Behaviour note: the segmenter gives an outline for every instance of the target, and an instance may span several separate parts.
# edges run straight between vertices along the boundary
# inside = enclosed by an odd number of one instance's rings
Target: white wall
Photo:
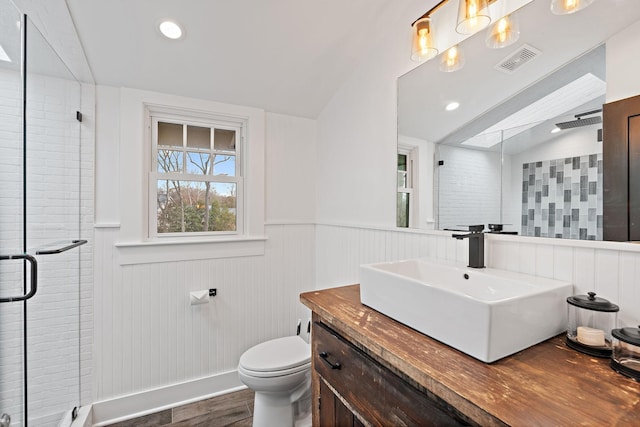
[[[315,120],[307,119],[272,113],[267,113],[266,134],[267,145],[266,150],[266,195],[265,199],[267,223],[314,222],[316,209],[315,197],[316,191],[315,173],[316,167],[316,146],[315,142],[316,126]]]
[[[323,110],[318,119],[317,174],[317,219],[320,224],[325,222],[387,226],[395,225],[396,175],[396,79],[416,65],[409,60],[411,39],[409,24],[423,14],[428,5],[416,3],[404,10],[396,10],[397,17],[394,25],[375,31],[379,38],[370,51],[363,54],[363,61]]]
[[[264,161],[254,169],[249,185],[261,187],[266,197],[258,206],[262,211],[265,240],[260,251],[244,257],[227,251],[228,246],[210,243],[198,244],[192,257],[187,247],[141,247],[141,252],[153,254],[150,259],[130,256],[121,242],[140,237],[140,225],[144,220],[143,204],[131,194],[141,194],[145,188],[143,183],[145,142],[140,136],[144,130],[132,123],[124,124],[127,113],[141,114],[139,90],[97,86],[96,218],[94,368],[93,398],[95,422],[100,423],[192,399],[240,384],[234,372],[242,352],[261,341],[295,333],[297,319],[309,319],[308,310],[298,301],[300,293],[314,288],[315,216],[315,120],[248,110],[253,118],[265,121],[260,135],[250,134],[249,141],[250,157],[265,151]],[[155,93],[141,93],[149,99],[161,100],[164,104],[209,111],[234,109],[238,111],[241,107]],[[206,305],[189,305],[189,291],[217,288],[219,294]],[[122,230],[128,220],[127,231]]]
[[[640,72],[640,57],[634,53],[640,49],[640,22],[636,22],[609,39],[606,44],[606,72],[607,80],[606,101],[611,102],[640,94],[640,80],[638,76]]]

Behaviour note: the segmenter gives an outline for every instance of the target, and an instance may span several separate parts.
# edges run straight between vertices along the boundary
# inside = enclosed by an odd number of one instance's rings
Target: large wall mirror
[[[601,0],[574,14],[558,16],[550,12],[550,0],[534,0],[515,12],[520,24],[520,37],[516,43],[501,49],[490,49],[485,44],[486,29],[459,44],[465,58],[464,67],[454,72],[444,72],[439,69],[440,55],[398,78],[398,227],[449,229],[474,224],[505,224],[504,229],[520,235],[574,239],[601,240],[603,231],[601,112],[606,92],[606,42],[611,36],[640,19],[640,8],[635,0]],[[445,108],[452,102],[459,103],[459,107],[450,111]]]

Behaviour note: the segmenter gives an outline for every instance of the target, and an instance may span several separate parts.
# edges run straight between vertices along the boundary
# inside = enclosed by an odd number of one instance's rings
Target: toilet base
[[[268,394],[269,393],[260,393],[256,392],[254,403],[253,427],[294,426],[294,410],[288,396]]]
[[[312,423],[311,410],[311,390],[309,380],[305,382],[297,393],[298,396],[293,403],[291,402],[292,394],[286,394],[256,392],[254,399],[253,427],[271,427],[275,426],[292,427],[311,427]]]
[[[295,427],[312,427],[312,415],[311,413],[310,413],[303,418],[295,420]]]

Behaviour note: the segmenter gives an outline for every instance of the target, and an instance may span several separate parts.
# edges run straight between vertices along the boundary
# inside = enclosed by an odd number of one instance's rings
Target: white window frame
[[[148,205],[148,236],[149,240],[194,239],[228,238],[245,235],[245,182],[246,160],[245,151],[247,122],[246,118],[239,118],[202,113],[164,107],[147,106],[146,113],[149,135],[151,141],[149,154]],[[236,184],[236,231],[187,232],[157,233],[157,189],[158,181],[164,178],[188,181],[196,181],[218,183],[230,182]],[[204,179],[202,175],[179,172],[166,174],[157,172],[157,159],[158,143],[157,127],[158,122],[172,123],[185,126],[183,132],[186,132],[186,126],[192,126],[207,127],[214,129],[232,130],[236,131],[236,147],[234,155],[236,155],[235,176],[231,177],[216,175],[211,175],[209,179]],[[183,153],[189,151],[186,146],[186,139],[183,134]],[[212,155],[215,150],[211,150]]]
[[[407,159],[407,165],[405,175],[405,177],[407,184],[404,188],[397,185],[397,193],[408,193],[409,201],[409,208],[408,212],[409,218],[407,228],[414,228],[417,226],[418,216],[418,209],[416,197],[418,181],[417,176],[417,147],[399,143],[398,146],[397,155],[405,155]],[[397,173],[402,172],[397,169]]]

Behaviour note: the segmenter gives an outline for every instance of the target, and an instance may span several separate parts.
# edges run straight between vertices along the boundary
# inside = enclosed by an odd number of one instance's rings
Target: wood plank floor
[[[227,394],[181,406],[110,425],[112,427],[159,427],[163,426],[178,427],[251,427],[253,419],[253,412],[254,392],[249,389]]]

